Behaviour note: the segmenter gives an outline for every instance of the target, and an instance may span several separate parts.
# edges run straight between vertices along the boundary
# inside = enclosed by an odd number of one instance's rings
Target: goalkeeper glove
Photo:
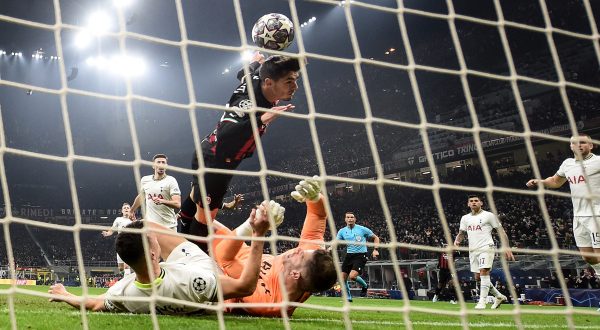
[[[313,176],[313,178],[305,180],[300,181],[300,182],[295,188],[296,191],[292,191],[291,195],[295,200],[302,203],[306,201],[307,199],[314,202],[318,201],[320,197],[320,192],[321,188],[317,176]]]
[[[283,222],[284,218],[285,208],[283,207],[278,203],[272,200],[269,203],[269,209],[268,207],[269,213],[273,218],[276,228]]]

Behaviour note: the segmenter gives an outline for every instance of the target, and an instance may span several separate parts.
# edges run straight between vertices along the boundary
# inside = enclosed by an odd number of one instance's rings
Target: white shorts
[[[488,268],[491,269],[494,261],[495,253],[494,249],[479,249],[481,250],[471,251],[469,254],[471,268],[471,272],[476,273],[480,273],[480,269]]]
[[[124,262],[121,258],[117,252],[117,263],[120,264],[124,264]]]
[[[215,267],[216,263],[213,259],[204,252],[195,244],[189,241],[185,241],[174,248],[171,253],[165,261],[171,263],[175,262],[189,264],[194,264],[195,269],[199,269],[206,270],[212,272],[216,269],[219,270]]]
[[[595,220],[593,216],[576,216],[573,220],[573,232],[577,247],[591,247],[595,249],[600,249],[600,216],[596,216]]]

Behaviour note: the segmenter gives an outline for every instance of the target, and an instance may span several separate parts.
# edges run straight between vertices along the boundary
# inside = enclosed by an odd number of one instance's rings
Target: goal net
[[[274,199],[287,208],[285,223],[269,235],[264,253],[280,254],[298,244],[306,208],[289,197],[298,181],[318,174],[325,197],[327,213],[326,247],[331,247],[340,281],[333,288],[300,304],[283,298],[281,322],[243,318],[226,313],[224,300],[206,308],[217,316],[206,316],[207,325],[223,329],[253,322],[288,328],[339,326],[344,328],[405,327],[594,328],[599,300],[600,277],[582,258],[575,244],[572,226],[573,209],[569,189],[526,189],[527,180],[553,176],[564,159],[573,157],[568,138],[580,132],[595,137],[600,121],[598,2],[586,0],[490,1],[347,0],[175,1],[39,1],[33,5],[11,0],[0,6],[0,175],[3,201],[0,246],[0,299],[3,303],[0,320],[14,329],[32,325],[29,299],[50,298],[43,289],[33,290],[24,285],[49,285],[58,281],[79,287],[83,297],[95,296],[118,279],[113,239],[101,237],[119,214],[122,202],[132,202],[140,188],[140,177],[152,174],[152,156],[161,152],[169,157],[168,173],[177,179],[185,200],[191,176],[212,173],[234,174],[228,195],[244,194],[243,207],[218,213],[218,220],[231,228],[241,224],[260,201]],[[233,110],[224,106],[239,82],[238,69],[248,73],[248,53],[293,55],[301,60],[300,86],[291,102],[296,110],[281,114],[257,143],[255,154],[234,171],[210,168],[190,169],[190,159],[224,112]],[[498,310],[474,310],[481,289],[471,270],[467,245],[452,249],[462,216],[470,212],[466,202],[472,193],[483,199],[483,208],[497,215],[509,240],[494,236],[496,256],[491,272],[492,284],[510,300]],[[381,242],[358,242],[368,248],[369,260],[361,274],[369,289],[352,280],[347,291],[340,269],[349,243],[336,238],[348,211],[354,212],[358,224],[370,228]],[[286,14],[295,25],[295,40],[288,50],[269,53],[252,44],[251,27],[258,18],[269,12]],[[439,290],[438,257],[449,254],[450,281]],[[86,329],[104,322],[82,310],[73,317]],[[176,325],[153,310],[147,320],[154,329]],[[590,188],[583,198],[597,202],[597,193]],[[555,306],[550,309],[533,308],[527,304]],[[285,312],[289,306],[298,307],[293,316]],[[507,260],[507,251],[515,253],[516,261]],[[376,259],[370,256],[376,246],[380,254]],[[256,120],[251,122],[258,137]]]

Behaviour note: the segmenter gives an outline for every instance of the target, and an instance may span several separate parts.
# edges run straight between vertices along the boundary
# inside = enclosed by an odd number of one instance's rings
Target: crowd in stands
[[[371,228],[383,242],[391,242],[390,232],[394,232],[398,242],[422,245],[434,245],[439,246],[443,243],[448,243],[444,236],[444,230],[431,191],[387,185],[384,189],[391,216],[391,223],[387,222],[375,187],[367,186],[353,191],[345,189],[330,193],[328,197],[337,230],[345,226],[343,214],[347,211],[356,211],[358,224]],[[517,194],[495,193],[493,196],[496,209],[510,240],[512,246],[524,248],[532,247],[541,248],[550,248],[551,244],[546,226],[537,198]],[[570,223],[572,206],[569,198],[546,196],[545,200],[554,233],[561,248],[570,249],[574,244]],[[443,210],[452,240],[458,232],[459,219],[469,211],[466,205],[467,191],[441,190],[440,194]],[[298,223],[304,219],[305,207],[287,200],[282,203],[286,208],[286,221],[278,230],[278,235],[293,237],[299,237],[301,228]],[[449,178],[442,178],[448,183],[485,187],[485,181],[481,169],[473,166],[454,173]],[[505,174],[492,176],[494,185],[524,189],[524,184],[532,175],[530,171],[512,171]],[[401,248],[396,251],[402,259],[431,258],[431,253],[423,251]],[[561,163],[557,158],[548,154],[546,159],[540,161],[539,166],[542,173],[553,173]],[[248,206],[242,210],[222,214],[223,221],[233,223],[239,221],[248,210]],[[278,246],[280,252],[294,246],[292,241],[279,241]],[[485,195],[486,204],[484,207],[489,209],[490,203]],[[383,251],[382,258],[389,258],[389,254]],[[328,230],[326,239],[331,239]],[[249,201],[247,205],[254,205]]]
[[[345,226],[343,218],[346,211],[355,211],[358,223],[372,229],[384,243],[392,242],[390,232],[394,233],[398,242],[420,245],[440,245],[447,242],[432,190],[418,189],[395,185],[385,185],[384,191],[391,216],[391,222],[386,221],[377,190],[375,186],[357,186],[330,191],[328,197],[337,230]],[[493,201],[510,240],[511,246],[526,248],[551,248],[551,243],[537,198],[518,194],[494,193]],[[46,266],[45,255],[50,263],[57,260],[77,260],[73,232],[29,226],[28,231],[24,225],[12,224],[11,229],[11,241],[17,264],[31,266]],[[569,249],[573,247],[574,242],[570,228],[571,212],[571,200],[547,195],[545,200],[553,231],[561,248]],[[79,233],[83,261],[115,261],[114,238],[103,238],[98,231],[84,230]],[[439,193],[447,227],[452,240],[457,233],[460,217],[469,211],[466,206],[467,191],[442,189]],[[280,252],[295,246],[295,242],[285,240],[285,236],[296,238],[300,236],[301,225],[305,215],[305,206],[288,199],[281,202],[286,208],[286,220],[276,233],[283,236],[276,246]],[[485,183],[481,168],[469,166],[441,179],[448,183],[483,187]],[[496,175],[492,168],[494,185],[524,189],[524,182],[533,175],[528,171],[511,171],[502,175]],[[241,222],[258,199],[246,201],[241,209],[221,212],[219,216],[221,221],[232,226]],[[431,252],[403,247],[395,250],[400,259],[434,258]],[[560,163],[559,157],[548,154],[539,164],[542,173],[553,173]],[[381,259],[389,259],[389,251],[381,249]],[[484,195],[485,203],[484,208],[490,209],[491,202]],[[0,242],[5,252],[4,236],[0,234]],[[7,263],[6,254],[2,252],[2,265]],[[326,241],[331,239],[330,230],[326,230]],[[271,245],[266,246],[267,253],[271,251]],[[339,245],[340,252],[345,248]]]

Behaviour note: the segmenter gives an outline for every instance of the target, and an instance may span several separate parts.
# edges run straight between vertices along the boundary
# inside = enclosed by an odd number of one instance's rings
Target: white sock
[[[488,276],[480,276],[481,281],[480,288],[480,296],[479,303],[485,303],[491,286],[492,286],[489,274]]]
[[[498,297],[502,295],[493,284],[492,285],[490,281],[490,287],[489,291],[493,296]]]
[[[249,220],[247,220],[235,229],[236,235],[240,237],[245,236],[252,236],[253,230],[250,224]]]
[[[128,275],[131,274],[131,269],[129,268],[125,268],[124,271],[124,275]]]

